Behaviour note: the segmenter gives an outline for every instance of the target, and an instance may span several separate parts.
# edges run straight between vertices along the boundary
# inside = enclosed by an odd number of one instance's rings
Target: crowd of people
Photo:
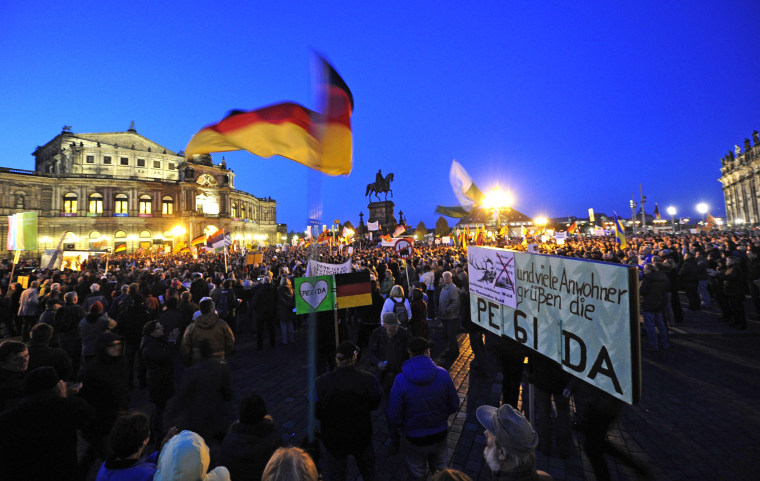
[[[236,351],[236,336],[254,335],[257,350],[293,342],[309,320],[295,314],[294,278],[304,276],[309,258],[338,265],[350,259],[353,270],[370,272],[372,304],[340,312],[337,337],[331,312],[318,315],[316,410],[326,454],[324,466],[329,479],[345,479],[348,457],[353,457],[364,480],[377,479],[371,412],[384,408],[393,452],[402,456],[412,479],[424,479],[428,472],[438,472],[439,479],[465,479],[447,468],[448,416],[459,408],[459,399],[444,364],[459,356],[458,334],[467,332],[474,355],[473,371],[486,370],[494,356],[502,373],[502,407],[481,407],[476,413],[487,434],[486,462],[499,479],[551,479],[535,470],[535,449],[549,456],[568,457],[571,451],[569,395],[575,396],[577,415],[586,421],[585,446],[598,479],[610,479],[604,459],[606,430],[622,406],[599,391],[570,380],[560,367],[510,340],[492,335],[470,320],[466,251],[453,246],[417,245],[410,261],[395,259],[392,249],[356,245],[351,248],[265,249],[261,265],[246,265],[243,253],[201,255],[123,256],[89,260],[82,271],[42,271],[31,265],[0,264],[0,335],[0,384],[0,465],[15,479],[91,479],[93,472],[97,480],[150,479],[316,479],[317,467],[308,451],[284,446],[262,398],[254,393],[242,399],[237,417],[229,412],[234,393],[227,358]],[[746,330],[745,298],[749,293],[756,317],[760,311],[760,239],[751,232],[703,234],[652,234],[628,237],[628,249],[620,249],[613,238],[569,238],[564,244],[538,243],[539,253],[636,266],[640,269],[641,310],[648,351],[669,349],[668,328],[685,320],[678,292],[685,292],[689,311],[718,308],[729,326]],[[536,387],[535,430],[520,413],[520,386],[527,373]],[[130,392],[145,388],[153,408],[149,415],[130,410]],[[429,352],[434,328],[445,343],[445,352],[434,360]],[[623,453],[614,453],[645,475],[647,471]],[[78,451],[78,432],[87,447]],[[24,288],[12,271],[29,282]],[[526,355],[531,369],[524,373]]]

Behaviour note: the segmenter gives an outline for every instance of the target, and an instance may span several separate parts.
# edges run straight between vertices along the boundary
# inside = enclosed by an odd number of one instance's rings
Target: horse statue
[[[371,200],[371,195],[374,194],[380,202],[379,194],[384,192],[385,196],[385,200],[387,201],[387,196],[389,192],[393,198],[392,189],[390,188],[390,184],[394,179],[394,173],[389,173],[384,178],[379,170],[376,176],[376,181],[367,185],[365,196],[369,196]]]

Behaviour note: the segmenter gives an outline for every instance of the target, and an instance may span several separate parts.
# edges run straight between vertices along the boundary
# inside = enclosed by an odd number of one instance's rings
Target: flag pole
[[[227,251],[227,247],[225,238],[224,229],[223,227],[222,230],[222,237],[224,245],[224,251],[225,271],[225,276],[227,275],[228,271]]]
[[[15,271],[15,267],[18,262],[19,262],[20,254],[21,250],[15,250],[14,260],[10,276],[10,278],[9,282],[13,283],[13,275]],[[11,294],[11,290],[9,287],[7,294],[9,298]]]

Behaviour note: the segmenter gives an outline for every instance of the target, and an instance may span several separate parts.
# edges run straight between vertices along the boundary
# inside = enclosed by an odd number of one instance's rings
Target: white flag
[[[380,221],[375,221],[377,222],[369,222],[367,223],[367,227],[369,231],[377,231],[380,229],[379,222]]]

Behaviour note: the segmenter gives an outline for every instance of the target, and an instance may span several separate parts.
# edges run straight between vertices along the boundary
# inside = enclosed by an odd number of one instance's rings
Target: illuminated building
[[[63,249],[109,249],[112,253],[117,246],[126,245],[126,252],[131,253],[138,249],[187,242],[205,232],[222,228],[232,234],[233,241],[242,245],[255,240],[277,242],[276,201],[270,198],[261,198],[234,188],[235,175],[224,163],[214,166],[209,155],[197,156],[190,160],[140,135],[132,125],[128,131],[109,133],[74,133],[67,127],[53,139],[35,150],[35,171],[23,170],[8,167],[0,168],[0,209],[4,215],[20,212],[37,211],[39,219],[39,250],[56,248],[62,239]],[[7,222],[0,224],[1,247],[6,248]]]

